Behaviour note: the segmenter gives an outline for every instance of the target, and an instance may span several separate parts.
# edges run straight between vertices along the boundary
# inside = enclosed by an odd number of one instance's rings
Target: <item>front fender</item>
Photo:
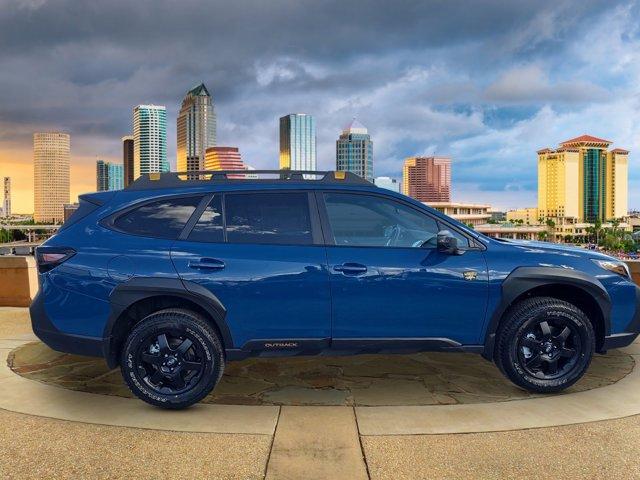
[[[608,336],[611,330],[610,323],[611,299],[606,289],[597,278],[580,271],[557,267],[518,267],[502,283],[501,301],[491,315],[485,335],[483,355],[487,360],[493,360],[495,338],[501,319],[510,306],[517,300],[533,289],[544,286],[551,285],[561,286],[565,285],[578,288],[589,295],[597,304],[601,312],[604,323],[604,334]]]

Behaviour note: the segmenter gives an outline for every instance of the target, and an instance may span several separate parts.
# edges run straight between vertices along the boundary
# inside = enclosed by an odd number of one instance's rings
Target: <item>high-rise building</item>
[[[343,130],[336,143],[336,170],[351,172],[369,181],[373,182],[373,143],[370,138],[367,128],[354,118]]]
[[[124,187],[126,187],[134,181],[134,137],[130,135],[122,137],[123,149],[123,165]]]
[[[245,170],[246,168],[241,158],[241,155],[237,147],[230,147],[218,146],[207,148],[205,155],[205,164],[204,168],[207,170]]]
[[[164,106],[148,105],[138,105],[133,110],[134,162],[134,180],[143,174],[169,171],[169,164],[167,158],[166,127],[166,109]]]
[[[280,118],[280,142],[279,161],[280,169],[297,170],[316,170],[316,127],[314,118],[310,115],[306,114],[290,114]]]
[[[402,193],[412,197],[422,202],[451,202],[451,159],[447,157],[433,157],[413,157],[405,159],[403,170],[402,189]]]
[[[108,170],[107,172],[108,182],[107,186],[109,191],[120,190],[124,189],[124,169],[122,164],[108,163]]]
[[[628,215],[628,151],[618,148],[608,151],[611,141],[587,135],[583,135],[563,142],[554,150],[545,148],[538,151],[538,214],[543,218],[574,219],[578,222],[593,223],[597,220],[604,221],[622,218]]]
[[[105,162],[102,160],[97,160],[96,167],[97,191],[109,191],[120,190],[124,188],[124,170],[122,164],[116,164],[109,162]]]
[[[212,98],[205,85],[202,83],[188,91],[184,98],[177,119],[177,170],[181,172],[203,170],[207,148],[216,146],[216,118],[215,109]]]
[[[383,176],[374,178],[374,184],[379,187],[387,189],[395,192],[400,193],[400,183],[394,178]]]
[[[70,135],[62,132],[48,132],[44,133],[35,133],[33,137],[34,141],[34,221],[39,222],[62,222],[64,218],[63,209],[64,204],[68,204],[70,200]]]
[[[108,191],[108,174],[107,163],[102,160],[96,160],[96,191]]]
[[[205,170],[246,170],[246,167],[243,162],[238,147],[228,147],[218,146],[207,148],[205,156]],[[244,178],[244,175],[230,175],[229,178]]]
[[[4,191],[3,214],[6,218],[11,216],[11,177],[4,177],[3,189]]]

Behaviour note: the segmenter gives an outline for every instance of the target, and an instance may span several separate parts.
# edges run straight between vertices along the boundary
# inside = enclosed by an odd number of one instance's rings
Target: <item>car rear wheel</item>
[[[221,342],[217,334],[210,324],[200,315],[189,310],[179,309],[166,309],[154,313],[143,319],[132,331],[126,341],[121,354],[121,369],[123,377],[131,391],[139,398],[153,405],[169,409],[179,409],[187,407],[200,401],[213,389],[221,377],[224,369],[224,354]]]
[[[595,348],[595,336],[593,327],[587,316],[573,304],[550,297],[535,297],[520,302],[508,312],[498,333],[495,361],[502,372],[515,384],[527,390],[538,393],[547,393],[560,391],[572,385],[581,378],[590,364]]]

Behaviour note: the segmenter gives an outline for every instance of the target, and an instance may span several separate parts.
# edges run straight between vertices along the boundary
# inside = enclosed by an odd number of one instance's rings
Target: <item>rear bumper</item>
[[[43,297],[39,291],[29,307],[33,331],[39,339],[51,348],[61,352],[87,356],[104,357],[104,339],[97,337],[89,337],[65,333],[58,330],[49,319],[46,313]]]
[[[624,330],[626,331],[619,333],[610,335],[605,337],[603,348],[604,351],[612,349],[625,347],[633,343],[640,333],[640,287],[636,287],[636,309],[634,317]]]

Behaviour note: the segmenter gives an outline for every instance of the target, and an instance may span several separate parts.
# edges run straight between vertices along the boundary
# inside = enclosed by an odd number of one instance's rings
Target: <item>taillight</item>
[[[76,253],[74,249],[65,247],[52,247],[42,246],[36,248],[36,259],[38,267],[38,271],[41,273],[47,272],[71,258]]]

